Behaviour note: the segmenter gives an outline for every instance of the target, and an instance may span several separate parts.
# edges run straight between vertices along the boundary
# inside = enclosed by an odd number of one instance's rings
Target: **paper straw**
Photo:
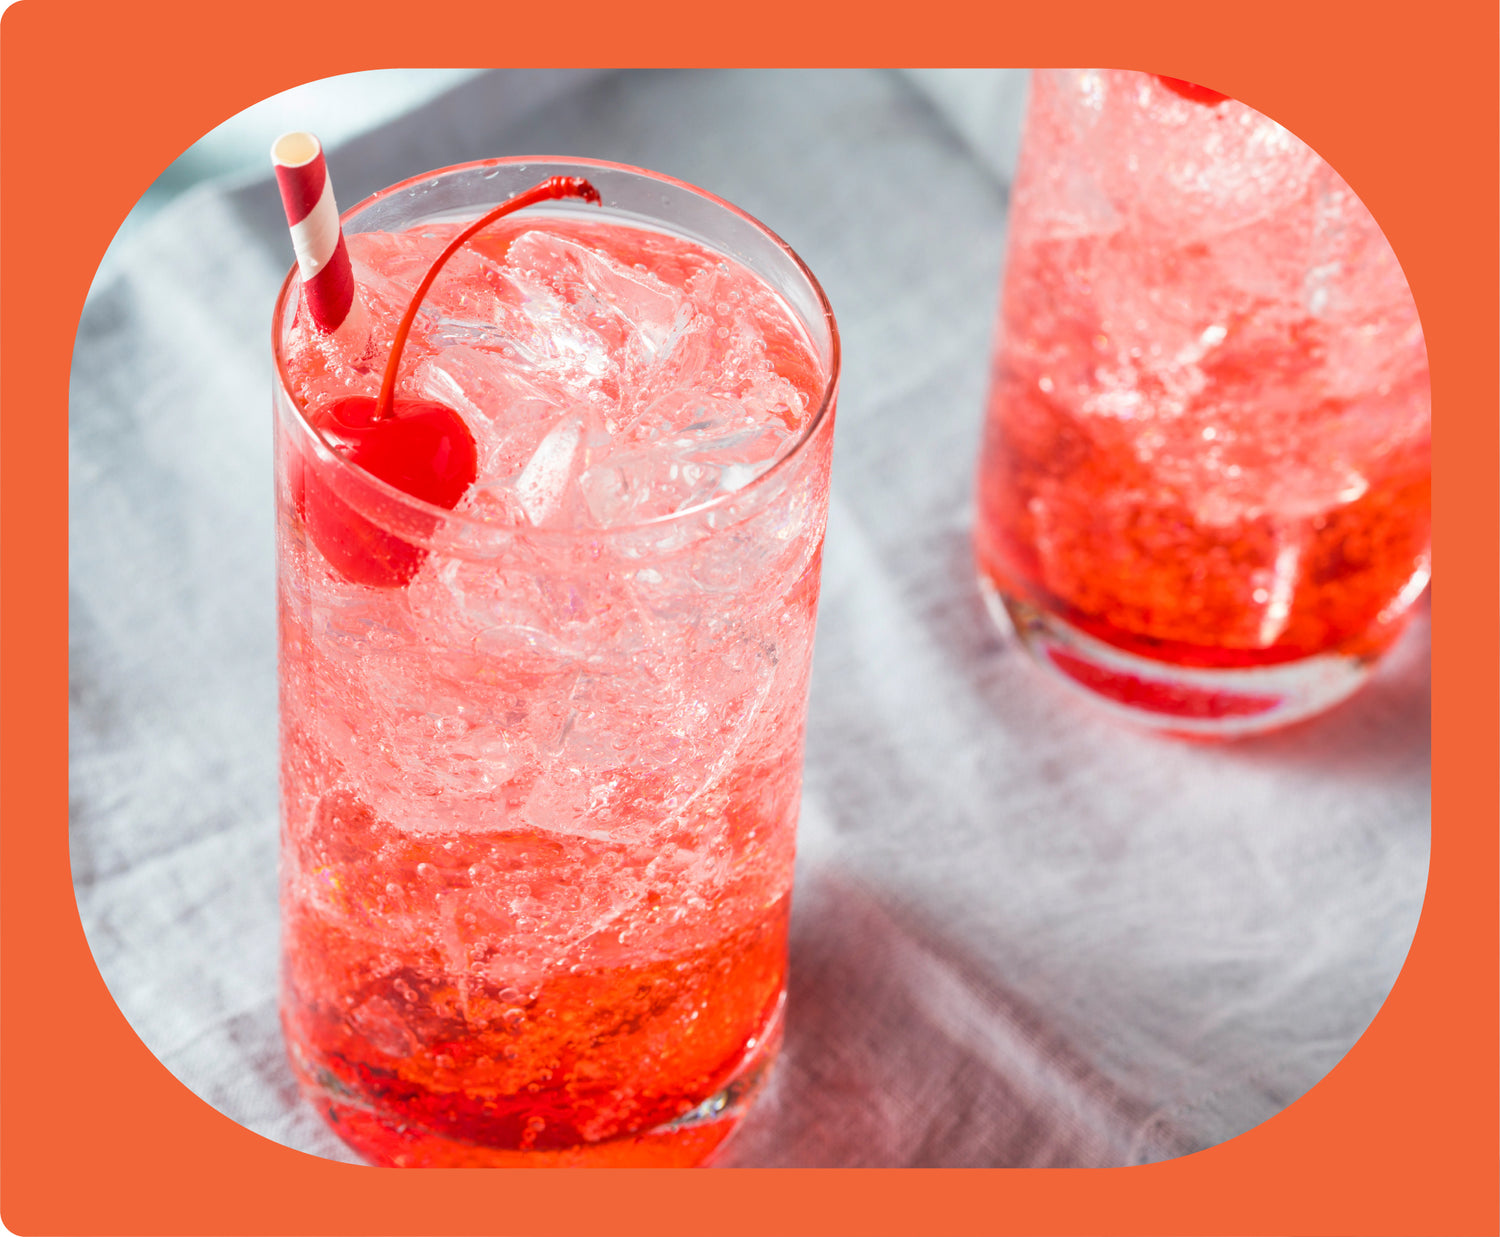
[[[272,144],[271,152],[309,311],[320,330],[330,334],[344,322],[354,302],[355,288],[352,267],[342,234],[339,217],[320,144],[314,135],[302,131],[282,135]]]

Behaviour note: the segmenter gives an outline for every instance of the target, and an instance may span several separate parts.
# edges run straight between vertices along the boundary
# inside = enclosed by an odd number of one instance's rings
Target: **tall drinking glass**
[[[1188,83],[1126,71],[1064,70],[1035,73],[1012,206],[1002,311],[978,486],[977,559],[990,607],[1038,661],[1122,716],[1168,731],[1222,737],[1273,728],[1323,710],[1358,687],[1401,630],[1430,573],[1430,396],[1425,345],[1408,285],[1378,226],[1344,181],[1304,143],[1255,110]]]
[[[343,217],[369,334],[319,336],[289,275],[275,312],[282,777],[283,1025],[301,1088],[349,1145],[386,1166],[671,1165],[697,1163],[730,1133],[780,1044],[796,815],[839,360],[836,323],[818,283],[787,245],[734,206],[675,180],[628,167],[569,159],[490,160],[426,174],[375,195]],[[481,233],[445,267],[424,304],[401,362],[399,393],[455,408],[476,440],[479,477],[452,511],[417,499],[357,468],[310,427],[308,415],[329,398],[377,390],[395,323],[438,248],[488,207],[551,175],[588,177],[605,206],[559,203],[513,215]]]

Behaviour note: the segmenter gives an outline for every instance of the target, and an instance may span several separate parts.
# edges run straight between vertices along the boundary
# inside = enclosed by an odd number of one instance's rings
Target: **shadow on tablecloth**
[[[796,893],[786,1043],[769,1086],[715,1164],[721,1167],[1098,1167],[1158,1160],[1194,1149],[1183,1134],[1166,1126],[1146,1102],[1125,1094],[1072,1050],[1035,1010],[987,976],[978,961],[863,886],[831,873],[802,882]]]

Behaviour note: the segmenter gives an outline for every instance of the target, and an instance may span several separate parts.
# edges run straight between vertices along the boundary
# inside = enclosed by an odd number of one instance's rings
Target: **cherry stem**
[[[500,218],[539,202],[575,196],[598,206],[602,203],[600,195],[590,182],[580,177],[554,176],[512,197],[476,220],[451,241],[434,262],[417,288],[396,331],[386,365],[373,419],[379,420],[392,415],[396,377],[403,348],[421,303],[445,262],[474,235]]]

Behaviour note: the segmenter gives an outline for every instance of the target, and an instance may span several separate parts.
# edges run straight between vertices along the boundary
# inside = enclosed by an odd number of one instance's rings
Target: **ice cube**
[[[691,307],[684,295],[647,272],[627,266],[582,244],[540,231],[531,231],[513,241],[508,254],[510,265],[525,272],[523,280],[549,288],[574,308],[633,366],[642,369],[658,356],[676,332],[684,328],[691,316]]]
[[[446,262],[423,298],[422,312],[439,323],[439,331],[446,325],[460,329],[467,327],[482,333],[503,317],[507,305],[518,303],[523,297],[505,268],[490,257],[465,246],[455,252]]]
[[[413,291],[444,245],[443,241],[426,232],[397,232],[350,233],[346,239],[356,286],[368,304],[400,314],[404,311]]]
[[[592,517],[603,526],[617,526],[677,513],[711,500],[717,494],[741,489],[783,455],[794,437],[778,415],[768,415],[764,402],[756,398],[734,399],[681,390],[665,394],[621,436],[627,446],[591,460],[579,482]]]
[[[680,389],[716,386],[725,377],[715,333],[716,324],[713,318],[694,311],[691,305],[684,304],[679,310],[679,322],[648,365],[632,367],[625,373],[618,412],[614,418],[616,432],[632,432],[637,425],[651,426],[650,413],[659,400]]]
[[[445,319],[431,336],[437,346],[466,343],[492,351],[503,358],[512,372],[543,388],[558,387],[577,397],[594,386],[615,381],[616,365],[606,340],[566,303],[545,289],[528,289],[517,305],[495,301],[489,320],[469,322]]]
[[[478,490],[515,477],[532,459],[549,430],[556,425],[559,415],[577,402],[565,389],[541,379],[517,373],[505,356],[478,348],[454,347],[435,357],[424,358],[415,375],[421,394],[458,410],[474,434],[478,453]]]
[[[512,483],[501,482],[491,484],[477,483],[465,494],[457,509],[459,513],[490,525],[513,526],[524,526],[528,519]]]
[[[745,421],[745,410],[738,400],[714,395],[680,385],[664,392],[640,413],[621,437],[631,442],[653,444],[686,434],[708,436],[730,432]]]
[[[466,415],[466,419],[492,421],[508,426],[516,422],[536,419],[536,407],[563,408],[572,400],[554,384],[521,372],[503,355],[484,349],[454,346],[437,356],[425,358],[416,369],[416,378],[422,394],[452,407]]]
[[[674,439],[674,446],[684,457],[722,467],[729,464],[758,467],[762,470],[778,459],[793,440],[793,435],[777,421],[758,423],[748,416],[741,419],[751,422],[737,427],[725,427],[724,431],[710,436],[685,433]]]
[[[569,484],[573,478],[575,458],[583,438],[584,424],[582,417],[574,416],[562,420],[543,438],[516,481],[515,491],[528,518],[533,525],[540,526],[562,509]]]
[[[614,454],[580,474],[580,484],[588,509],[598,524],[609,527],[661,517],[707,501],[719,490],[720,470],[717,466],[674,454],[669,447]]]
[[[580,486],[591,515],[600,526],[618,526],[630,522],[631,516],[650,499],[653,462],[648,452],[633,455],[617,455],[584,471],[580,476]]]

